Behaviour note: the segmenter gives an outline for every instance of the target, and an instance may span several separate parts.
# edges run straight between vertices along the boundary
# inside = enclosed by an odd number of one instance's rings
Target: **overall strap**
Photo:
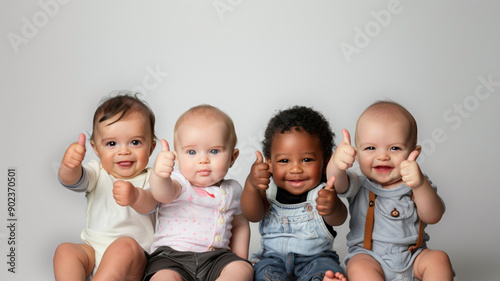
[[[369,191],[369,201],[368,208],[366,216],[365,227],[364,241],[364,245],[363,247],[369,250],[371,250],[373,244],[372,235],[374,223],[374,211],[376,195],[371,191]]]
[[[363,247],[371,251],[373,244],[372,235],[374,223],[374,212],[376,195],[371,191],[369,191],[369,201],[365,224],[364,244]],[[423,243],[424,231],[423,223],[419,217],[419,230],[417,242],[415,245],[410,246],[408,250],[412,252],[421,247]],[[412,193],[412,201],[414,201],[414,196]]]
[[[419,230],[417,243],[414,245],[410,246],[408,250],[412,252],[421,247],[423,243],[424,233],[424,228],[422,220],[419,217]],[[412,200],[414,203],[414,196],[412,193]]]

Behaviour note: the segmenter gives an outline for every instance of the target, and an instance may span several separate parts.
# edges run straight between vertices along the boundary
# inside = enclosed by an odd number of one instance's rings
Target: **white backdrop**
[[[218,0],[196,1],[102,1],[64,0],[12,1],[0,0],[0,220],[0,280],[53,280],[52,259],[56,246],[63,241],[78,242],[85,215],[85,196],[62,189],[56,178],[56,171],[66,147],[77,139],[80,132],[90,132],[92,115],[101,97],[116,89],[133,89],[141,91],[157,115],[157,135],[171,141],[173,125],[180,114],[193,105],[209,103],[223,109],[234,119],[239,139],[240,157],[229,175],[243,183],[260,145],[263,129],[275,110],[298,104],[311,106],[325,114],[341,142],[341,128],[354,129],[356,119],[363,109],[375,100],[389,98],[401,103],[413,113],[419,124],[419,142],[424,148],[420,161],[422,168],[438,186],[440,194],[446,203],[447,211],[441,222],[427,228],[431,236],[430,247],[448,251],[457,274],[456,280],[498,280],[500,224],[498,220],[500,192],[495,179],[499,172],[500,68],[500,3],[496,1],[420,1],[400,0],[374,1]],[[16,169],[15,213],[9,218],[9,169]],[[345,253],[346,224],[339,228],[335,246],[342,258]],[[259,249],[259,235],[253,223],[251,251]],[[87,160],[95,157],[88,146]],[[10,248],[16,243],[13,258]],[[16,273],[8,272],[14,265]]]

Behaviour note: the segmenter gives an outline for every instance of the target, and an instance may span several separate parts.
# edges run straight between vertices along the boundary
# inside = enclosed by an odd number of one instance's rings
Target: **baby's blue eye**
[[[196,153],[197,152],[193,150],[189,150],[187,153],[190,155],[195,155]]]
[[[372,147],[366,147],[365,150],[375,150],[375,147],[371,146]]]
[[[220,151],[216,149],[213,149],[209,151],[211,152],[209,153],[214,154],[216,154]]]

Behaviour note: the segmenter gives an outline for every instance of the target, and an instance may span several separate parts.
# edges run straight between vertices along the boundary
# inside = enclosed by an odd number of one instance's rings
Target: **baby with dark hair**
[[[153,113],[146,103],[140,99],[136,93],[123,91],[104,99],[95,112],[90,143],[100,161],[93,160],[82,164],[86,153],[86,134],[80,134],[79,140],[68,147],[62,160],[58,174],[59,179],[63,186],[77,192],[85,192],[87,199],[86,226],[81,235],[82,243],[62,243],[56,250],[54,257],[54,273],[56,281],[67,280],[84,280],[93,275],[93,280],[141,280],[147,260],[145,252],[152,245],[155,223],[155,217],[153,213],[157,204],[149,189],[149,178],[151,171],[147,166],[150,156],[156,146],[154,130],[155,119]]]
[[[263,142],[263,149],[264,157],[270,158],[271,152],[271,145],[274,137],[277,132],[282,134],[294,130],[303,130],[312,135],[317,135],[321,144],[324,159],[329,160],[333,152],[335,135],[332,131],[328,122],[325,117],[311,108],[302,106],[296,106],[282,111],[270,120],[266,129]]]
[[[343,224],[347,216],[347,208],[337,196],[333,188],[334,178],[325,183],[326,166],[331,156],[334,145],[334,135],[326,118],[320,113],[310,108],[302,106],[296,106],[277,113],[268,123],[263,144],[264,157],[259,151],[256,152],[257,158],[247,178],[241,200],[243,213],[251,222],[259,222],[262,250],[251,259],[254,263],[255,280],[286,280],[290,278],[298,280],[322,280],[327,270],[335,271],[334,277],[339,280],[345,280],[338,256],[332,249],[336,233],[333,227]]]

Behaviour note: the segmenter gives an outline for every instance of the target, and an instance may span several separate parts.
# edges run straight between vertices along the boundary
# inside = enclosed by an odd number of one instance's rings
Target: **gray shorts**
[[[424,248],[419,248],[413,253],[407,250],[409,246],[400,246],[390,243],[378,243],[374,245],[374,251],[371,251],[364,248],[355,246],[349,249],[349,253],[344,259],[344,267],[348,264],[349,259],[358,254],[364,253],[373,257],[381,266],[384,272],[385,280],[411,281],[418,280],[414,276],[413,266],[416,258]]]
[[[144,276],[144,281],[149,280],[157,271],[168,269],[176,272],[186,281],[196,281],[200,280],[212,281],[217,279],[224,268],[230,263],[236,261],[244,261],[248,262],[248,260],[242,258],[230,251],[225,249],[216,249],[212,251],[202,252],[177,251],[167,246],[163,246],[154,251],[149,257]]]

